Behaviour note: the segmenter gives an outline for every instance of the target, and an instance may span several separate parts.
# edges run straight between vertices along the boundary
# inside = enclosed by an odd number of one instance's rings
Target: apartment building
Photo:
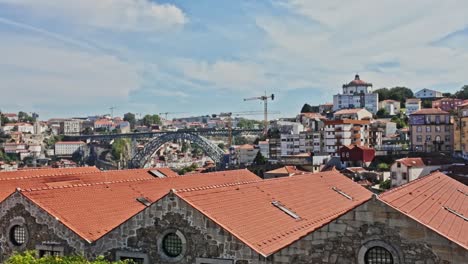
[[[335,120],[345,119],[364,120],[368,120],[372,119],[372,113],[366,110],[366,109],[357,108],[355,109],[343,109],[338,111],[333,114]]]
[[[417,98],[424,99],[428,99],[439,98],[443,97],[442,94],[442,92],[425,88],[415,93],[415,97]]]
[[[448,112],[451,111],[456,110],[459,105],[463,104],[463,100],[462,99],[452,98],[441,98],[443,99],[436,100],[432,102],[432,108],[439,108],[443,110]]]
[[[425,152],[448,151],[452,151],[453,147],[453,123],[449,113],[440,109],[433,109],[422,109],[411,114],[410,117],[410,137],[411,149],[414,151]]]
[[[58,156],[71,156],[78,150],[86,145],[87,144],[81,141],[59,141],[61,142],[56,142],[55,147],[55,155]]]
[[[360,146],[369,144],[369,131],[370,121],[366,120],[357,120],[345,119],[343,120],[333,120],[325,121],[324,134],[324,152],[331,154],[333,156],[338,156],[338,153],[341,146],[354,144]]]
[[[64,120],[61,122],[60,123],[60,133],[66,135],[79,135],[81,131],[81,125],[82,121],[80,120],[75,120],[72,119],[68,120]]]

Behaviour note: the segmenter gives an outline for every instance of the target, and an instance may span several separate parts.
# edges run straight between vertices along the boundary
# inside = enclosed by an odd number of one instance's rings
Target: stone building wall
[[[1,207],[0,224],[2,232],[0,239],[2,254],[9,255],[13,250],[6,241],[8,224],[15,218],[23,217],[32,234],[25,248],[34,249],[35,245],[50,240],[56,241],[65,246],[65,253],[84,252],[87,257],[103,255],[112,260],[119,254],[124,256],[141,255],[145,256],[147,263],[193,263],[197,264],[202,263],[199,258],[203,258],[203,263],[225,264],[223,263],[241,264],[294,263],[298,264],[307,263],[362,263],[365,249],[376,245],[386,247],[396,257],[394,263],[464,263],[468,258],[468,251],[450,241],[374,198],[280,251],[267,258],[260,255],[172,193],[151,205],[92,244],[87,243],[56,220],[19,194],[15,194],[4,202]],[[171,259],[164,254],[161,248],[162,238],[169,232],[177,232],[183,239],[183,253],[180,258]]]
[[[72,231],[22,195],[16,192],[1,203],[0,208],[0,261],[4,260],[15,251],[34,250],[37,246],[41,246],[53,244],[57,250],[60,246],[65,254],[78,254],[85,251],[85,241],[83,240]],[[10,237],[10,229],[17,224],[23,225],[26,229],[27,237],[26,243],[18,247],[12,243]]]

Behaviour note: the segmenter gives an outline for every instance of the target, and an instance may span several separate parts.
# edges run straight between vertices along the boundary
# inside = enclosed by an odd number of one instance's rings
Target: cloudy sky
[[[400,86],[406,86],[416,90],[426,87],[453,92],[468,82],[468,1],[464,0],[358,0],[352,1],[274,0],[270,1],[190,0],[0,0],[0,109],[4,111],[17,111],[38,112],[42,118],[99,114],[109,113],[109,106],[116,106],[115,114],[131,111],[136,113],[187,112],[194,114],[208,114],[229,111],[262,110],[262,103],[255,101],[244,102],[241,98],[262,95],[265,91],[276,94],[277,100],[270,104],[272,110],[281,111],[282,115],[291,115],[299,111],[304,103],[316,104],[332,101],[332,95],[340,91],[342,84],[348,82],[359,72],[361,79],[374,83],[374,88]]]

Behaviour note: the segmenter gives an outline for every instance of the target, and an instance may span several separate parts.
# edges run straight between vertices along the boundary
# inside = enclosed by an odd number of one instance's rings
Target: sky
[[[358,72],[363,80],[373,83],[374,89],[383,87],[406,86],[416,91],[423,88],[437,89],[445,92],[455,92],[468,82],[468,0],[356,0],[340,1],[290,0],[236,1],[224,0],[0,0],[0,109],[5,112],[27,111],[39,113],[40,118],[85,116],[110,113],[109,107],[115,107],[114,116],[129,112],[140,114],[167,112],[186,112],[181,116],[246,111],[262,111],[262,101],[243,101],[243,98],[275,93],[275,100],[269,103],[269,110],[281,112],[281,116],[295,116],[305,102],[314,105],[332,101],[332,95],[341,91],[342,84],[349,83]]]

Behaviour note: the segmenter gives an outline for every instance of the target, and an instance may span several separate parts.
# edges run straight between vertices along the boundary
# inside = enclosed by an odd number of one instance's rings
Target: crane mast
[[[274,94],[267,96],[265,92],[265,95],[263,96],[247,98],[244,99],[244,101],[257,100],[259,100],[263,101],[264,105],[264,135],[266,135],[268,131],[268,100],[274,100],[275,97]]]

